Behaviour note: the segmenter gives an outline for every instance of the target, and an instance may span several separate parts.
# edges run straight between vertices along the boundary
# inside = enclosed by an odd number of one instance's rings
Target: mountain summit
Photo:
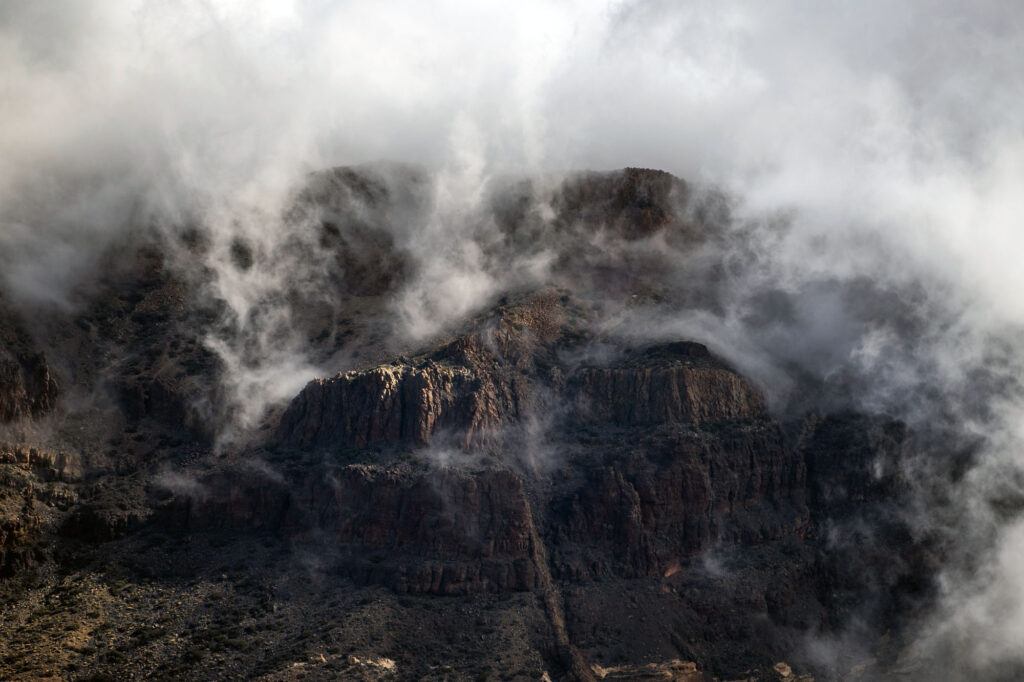
[[[46,308],[5,301],[0,311],[0,571],[4,593],[0,671],[5,678],[130,679],[151,677],[297,679],[711,679],[804,680],[927,669],[928,662],[907,658],[905,629],[933,589],[934,558],[898,512],[909,491],[897,464],[911,438],[901,422],[851,410],[810,381],[787,403],[780,388],[748,375],[729,362],[704,330],[694,339],[678,321],[721,310],[737,260],[728,197],[657,171],[635,169],[549,178],[495,180],[472,206],[444,205],[434,178],[419,168],[392,165],[333,169],[310,176],[276,220],[273,242],[240,223],[227,232],[186,224],[134,235],[109,247],[102,267],[68,307]],[[458,240],[436,243],[433,225],[456,220]],[[823,658],[821,642],[858,641],[858,647]],[[785,303],[766,295],[765,309]]]

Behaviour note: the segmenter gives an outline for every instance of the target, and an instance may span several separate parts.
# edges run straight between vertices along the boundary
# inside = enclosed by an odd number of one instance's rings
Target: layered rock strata
[[[377,565],[359,570],[361,579],[385,582],[401,590],[441,592],[534,587],[522,520],[529,505],[544,522],[541,532],[551,547],[548,560],[558,576],[568,579],[657,576],[690,557],[721,544],[754,544],[803,535],[808,525],[804,463],[767,416],[759,390],[696,343],[680,342],[631,351],[611,364],[558,364],[561,350],[578,325],[572,303],[549,292],[531,297],[482,322],[480,330],[450,342],[433,355],[312,381],[285,412],[277,432],[280,452],[323,453],[332,458],[378,459],[380,447],[427,466],[396,468],[385,465],[320,465],[313,476],[285,484],[234,474],[204,481],[208,493],[178,510],[192,525],[205,518],[224,524],[287,530],[288,534],[327,533],[349,555],[387,552]],[[524,421],[547,406],[558,406],[544,436],[545,459],[572,465],[541,496],[523,493],[537,484],[526,460],[507,450],[531,445],[521,432]],[[447,447],[466,448],[478,462],[499,443],[504,461],[466,470],[432,469],[437,454],[430,444],[443,433]],[[416,556],[433,575],[410,575],[404,555]],[[430,569],[431,560],[442,560],[448,568]]]
[[[257,529],[286,535],[300,542],[314,536],[328,540],[341,569],[358,582],[386,584],[400,593],[460,594],[491,591],[530,590],[537,586],[536,569],[531,557],[529,508],[521,477],[507,470],[486,470],[473,474],[449,468],[412,475],[363,464],[322,470],[300,480],[283,481],[255,471],[243,476],[236,471],[205,479],[194,495],[177,498],[167,511],[169,523],[187,530]]]

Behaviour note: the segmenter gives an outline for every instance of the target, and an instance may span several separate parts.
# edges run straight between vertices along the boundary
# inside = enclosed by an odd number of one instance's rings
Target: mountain
[[[715,339],[693,339],[661,321],[721,308],[736,261],[728,197],[658,171],[637,169],[549,178],[496,180],[469,215],[440,206],[431,176],[417,167],[383,165],[334,169],[311,175],[279,217],[273,243],[240,228],[233,236],[189,224],[130,234],[106,251],[96,275],[61,308],[0,299],[0,564],[4,604],[0,674],[6,679],[677,679],[929,679],[931,662],[913,656],[911,626],[936,589],[937,549],[898,513],[912,498],[900,465],[915,437],[898,419],[857,410],[812,381],[799,384],[798,400],[779,400],[780,389],[743,372],[715,348]],[[274,396],[298,374],[301,388],[282,402]],[[456,219],[463,228],[441,232],[432,227]],[[304,360],[278,376],[283,357]],[[451,274],[460,268],[474,276],[452,285]]]

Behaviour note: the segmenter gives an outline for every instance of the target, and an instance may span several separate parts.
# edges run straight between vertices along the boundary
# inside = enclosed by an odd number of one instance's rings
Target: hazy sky
[[[739,189],[754,208],[798,205],[819,229],[848,229],[852,221],[907,243],[929,264],[938,260],[967,286],[1018,320],[1024,312],[995,298],[1024,284],[1024,269],[1017,267],[1024,100],[1022,11],[1013,3],[983,2],[380,2],[102,1],[0,1],[0,246],[46,258],[88,233],[93,243],[140,206],[163,213],[215,203],[260,201],[304,170],[383,158],[445,166],[479,163],[484,170],[655,167]],[[3,273],[29,290],[39,284],[20,256]],[[30,243],[38,230],[49,231],[45,246]]]

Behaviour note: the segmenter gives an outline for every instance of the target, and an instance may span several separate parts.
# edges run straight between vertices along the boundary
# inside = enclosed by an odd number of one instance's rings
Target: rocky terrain
[[[179,679],[687,680],[932,679],[928,661],[912,655],[909,626],[934,589],[935,548],[898,514],[910,491],[899,464],[915,438],[898,420],[846,410],[795,411],[769,403],[765,390],[706,345],[689,338],[628,334],[613,321],[647,308],[714,309],[724,270],[712,256],[729,212],[727,199],[655,170],[584,173],[551,182],[507,180],[486,200],[488,237],[474,236],[486,267],[546,258],[543,277],[515,276],[467,314],[447,319],[426,339],[393,333],[394,303],[423,272],[400,227],[423,209],[429,177],[415,168],[340,168],[313,176],[281,221],[289,230],[272,254],[241,234],[226,247],[232,273],[283,267],[294,254],[318,280],[296,278],[259,301],[244,326],[216,293],[224,277],[210,266],[218,246],[200,228],[183,227],[116,245],[107,266],[69,311],[0,302],[0,565],[3,595],[0,674],[4,679]],[[265,337],[249,334],[283,301],[289,306],[287,329],[301,338],[311,363],[331,371],[245,425],[230,387],[239,365],[255,366]],[[218,350],[229,336],[238,345],[234,356]],[[682,272],[674,266],[679,254],[691,254]]]

